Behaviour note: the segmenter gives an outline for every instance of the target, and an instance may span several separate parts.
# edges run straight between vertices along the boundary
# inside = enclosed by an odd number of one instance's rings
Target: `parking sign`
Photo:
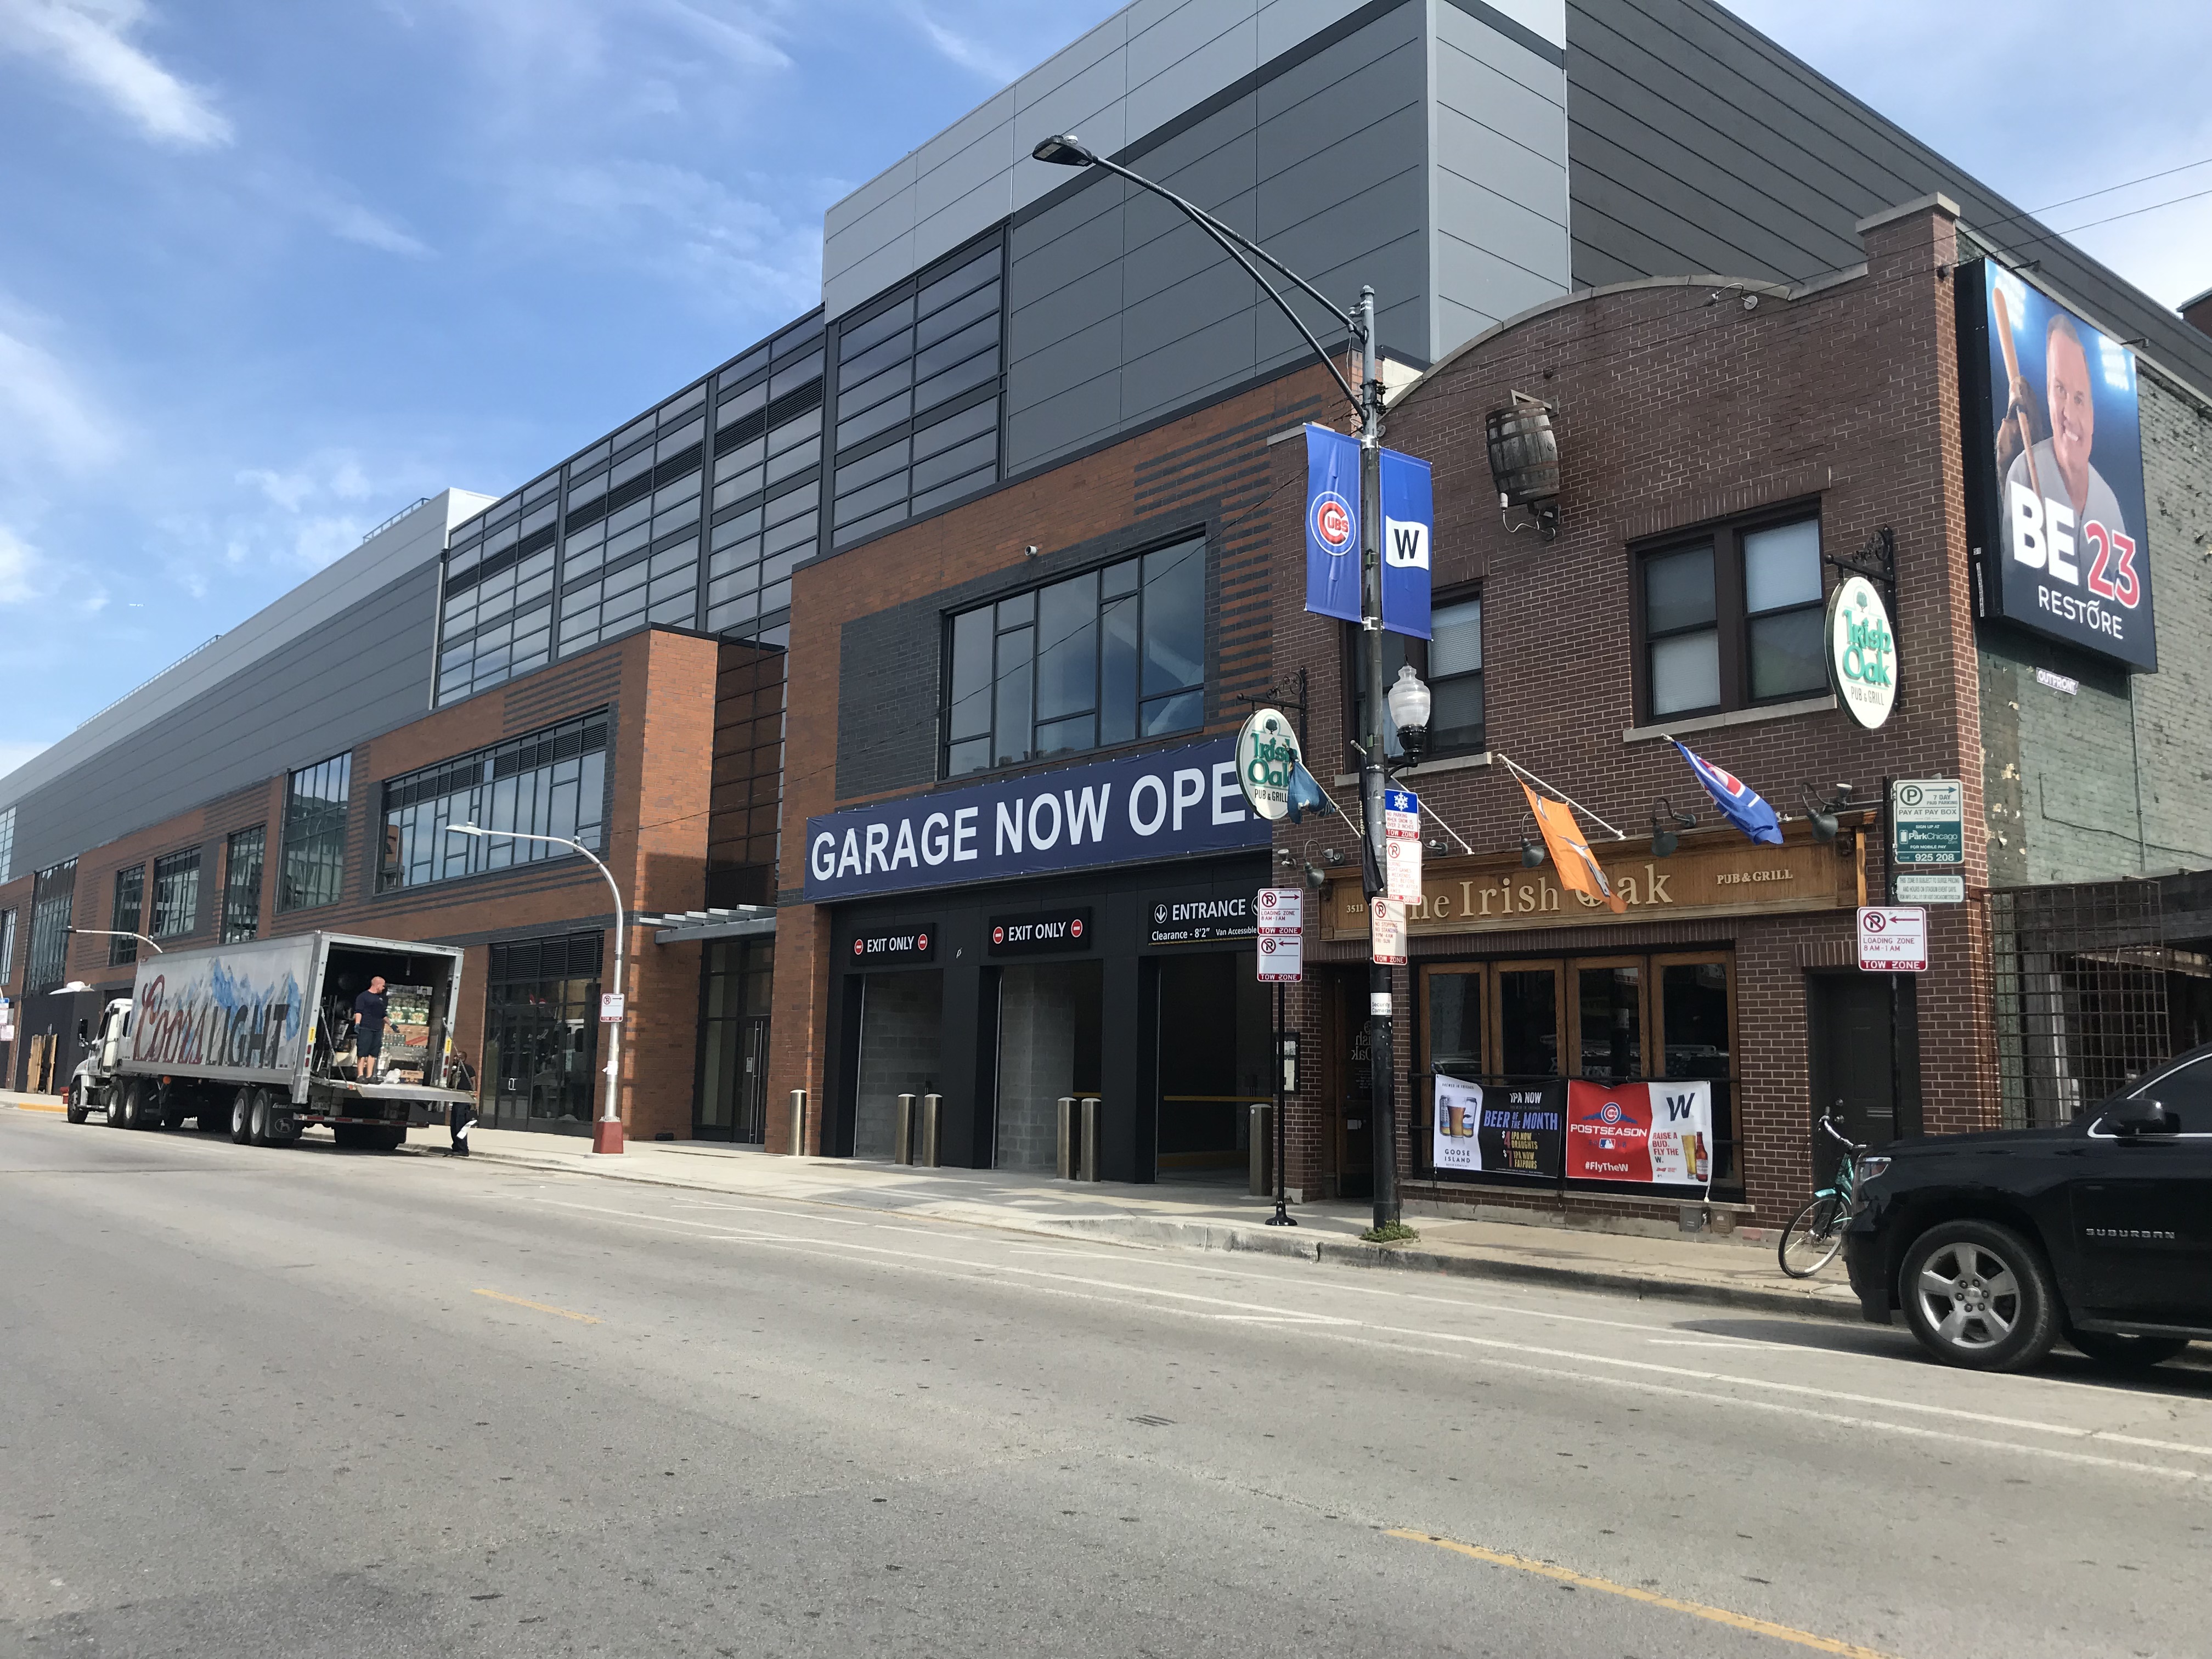
[[[1913,906],[1863,907],[1856,912],[1860,970],[1870,972],[1925,972],[1928,963],[1925,907]]]

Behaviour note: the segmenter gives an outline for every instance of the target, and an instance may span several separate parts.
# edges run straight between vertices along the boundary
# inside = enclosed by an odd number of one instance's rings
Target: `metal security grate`
[[[2117,881],[1992,890],[1988,896],[1992,944],[1996,1029],[2002,1122],[2006,1127],[2052,1127],[2069,1121],[2171,1054],[2166,980],[2175,953],[2166,948],[2160,883],[2148,880]]]

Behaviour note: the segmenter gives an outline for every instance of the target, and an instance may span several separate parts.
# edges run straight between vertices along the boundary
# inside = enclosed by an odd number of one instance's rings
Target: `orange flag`
[[[1626,904],[1613,889],[1591,852],[1567,804],[1540,798],[1523,782],[1523,791],[1564,888],[1605,903],[1616,915],[1625,914]]]

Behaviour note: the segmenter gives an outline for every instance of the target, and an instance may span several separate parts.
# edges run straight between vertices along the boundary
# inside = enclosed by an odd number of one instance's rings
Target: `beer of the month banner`
[[[1712,1097],[1710,1081],[1607,1084],[1576,1079],[1568,1084],[1566,1175],[1571,1179],[1634,1184],[1709,1185],[1712,1172]]]
[[[1432,1126],[1431,1166],[1441,1174],[1462,1171],[1515,1175],[1554,1181],[1559,1174],[1561,1154],[1561,1113],[1555,1092],[1540,1085],[1524,1087],[1491,1086],[1438,1076],[1435,1079],[1435,1118]]]

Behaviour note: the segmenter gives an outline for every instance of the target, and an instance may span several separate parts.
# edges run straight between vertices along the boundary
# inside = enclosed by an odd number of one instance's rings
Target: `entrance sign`
[[[1361,621],[1360,459],[1358,440],[1321,426],[1306,425],[1308,475],[1304,519],[1307,559],[1305,611],[1352,622]]]
[[[1863,907],[1857,910],[1858,964],[1863,972],[1920,972],[1927,969],[1926,909],[1917,906]]]
[[[1401,788],[1389,788],[1384,793],[1385,855],[1385,890],[1388,897],[1404,905],[1419,905],[1423,896],[1421,863],[1422,856],[1418,799],[1412,792]]]
[[[600,997],[599,1019],[603,1023],[619,1023],[625,1018],[625,998],[623,993],[603,993]]]
[[[1962,903],[1965,899],[1965,878],[1959,874],[1897,872],[1890,882],[1891,897],[1901,903],[1921,906],[1934,903]]]
[[[1376,964],[1390,966],[1403,965],[1407,963],[1407,907],[1402,903],[1382,896],[1370,902],[1372,961]]]
[[[1969,529],[1975,562],[1977,614],[1999,617],[2140,670],[2155,672],[2157,658],[2136,354],[2012,271],[1982,260],[1960,268],[1957,283],[1964,421],[1969,462]]]
[[[1300,888],[1266,888],[1259,890],[1254,907],[1257,920],[1257,977],[1261,983],[1296,983],[1302,979],[1304,894]]]
[[[1283,819],[1290,811],[1291,775],[1303,757],[1292,726],[1282,713],[1271,708],[1259,708],[1246,720],[1237,738],[1237,776],[1245,799],[1259,817],[1271,823]]]
[[[1147,900],[1148,943],[1153,945],[1207,942],[1254,937],[1256,927],[1250,898],[1247,894],[1217,895],[1208,891],[1194,890],[1181,893],[1155,895]]]
[[[1435,1079],[1436,1112],[1432,1129],[1431,1166],[1439,1176],[1464,1171],[1520,1176],[1547,1181],[1556,1180],[1560,1173],[1564,1136],[1561,1104],[1553,1090],[1543,1085],[1516,1087],[1487,1086],[1438,1075]]]
[[[1957,865],[1964,862],[1964,791],[1958,779],[1899,780],[1893,785],[1891,857],[1894,864],[1911,866]]]
[[[1710,1081],[1607,1084],[1577,1079],[1568,1084],[1565,1173],[1570,1179],[1626,1183],[1708,1187],[1712,1177],[1712,1086]]]
[[[1431,637],[1432,478],[1430,464],[1386,448],[1379,455],[1383,543],[1381,573],[1381,622],[1385,630],[1425,640]]]
[[[1270,826],[1248,809],[1237,783],[1236,738],[1225,735],[1176,747],[915,794],[808,818],[804,898],[817,902],[1268,846]]]
[[[1852,574],[1830,593],[1824,621],[1825,652],[1830,684],[1845,712],[1862,728],[1876,729],[1887,720],[1898,694],[1899,662],[1888,611],[1880,593],[1868,579]]]

